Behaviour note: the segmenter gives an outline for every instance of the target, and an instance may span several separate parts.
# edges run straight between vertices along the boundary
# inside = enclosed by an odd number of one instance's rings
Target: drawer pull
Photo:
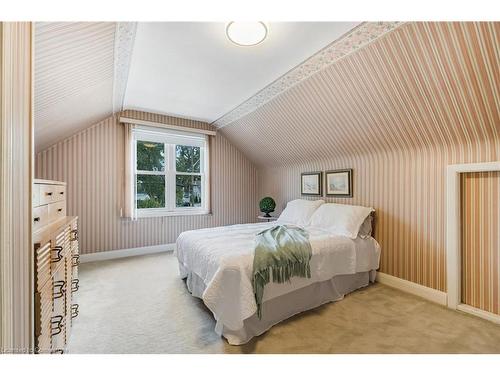
[[[60,195],[64,195],[64,192],[60,192]]]
[[[78,291],[79,289],[79,279],[73,279],[72,282],[72,286],[71,291],[74,292]]]
[[[71,317],[72,319],[77,317],[79,313],[79,305],[77,304],[72,304],[71,307]]]
[[[63,297],[65,293],[65,289],[66,283],[65,281],[58,281],[54,282],[54,289],[53,298],[56,299]],[[56,289],[59,289],[57,292]]]
[[[53,246],[52,252],[55,252],[55,256],[51,258],[51,262],[53,263],[60,262],[58,261],[62,260],[62,255],[63,247],[61,246],[55,246],[54,248]]]
[[[78,239],[78,230],[76,229],[72,230],[70,231],[72,232],[70,232],[72,236],[71,239],[71,241],[77,241]]]
[[[34,220],[34,222],[39,222],[40,221],[40,217],[35,217]]]
[[[63,324],[63,316],[61,315],[56,315],[51,318],[51,336],[54,336],[59,334],[62,332]]]
[[[79,265],[80,263],[80,255],[78,254],[72,256],[72,266],[75,267]]]
[[[62,212],[62,210],[64,209],[60,208],[56,211],[61,212]]]
[[[53,192],[46,192],[46,195],[51,196],[52,196]]]

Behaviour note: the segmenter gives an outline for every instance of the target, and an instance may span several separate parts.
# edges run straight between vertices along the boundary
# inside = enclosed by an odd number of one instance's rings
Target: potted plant
[[[275,211],[276,204],[273,198],[269,197],[265,197],[260,201],[259,205],[260,209],[261,212],[265,213],[264,217],[271,217],[270,213]]]

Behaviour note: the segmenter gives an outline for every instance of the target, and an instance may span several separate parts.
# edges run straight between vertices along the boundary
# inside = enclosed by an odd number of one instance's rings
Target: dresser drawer
[[[36,347],[36,351],[40,353],[50,353],[52,350],[52,332],[51,319],[53,315],[53,305],[52,282],[48,282],[37,292],[35,294],[35,327]]]
[[[66,186],[64,185],[55,185],[54,187],[55,191],[54,202],[57,201],[57,202],[62,201],[66,201]]]
[[[59,267],[54,273],[52,278],[53,294],[52,326],[52,352],[54,353],[64,349],[66,340],[66,329],[67,321],[66,317],[67,311],[67,299],[68,293],[71,293],[66,281],[66,266],[65,268],[66,257],[63,261],[63,267]]]
[[[39,203],[40,205],[44,205],[55,201],[56,191],[56,185],[46,185],[40,184],[39,187]]]
[[[40,206],[35,208],[33,208],[33,231],[35,232],[49,223],[49,216],[48,207],[49,206],[45,205],[44,206]]]
[[[53,291],[53,311],[55,315],[66,315],[66,295],[71,292],[69,287],[67,286],[66,277],[65,267],[60,267],[53,275],[52,279]]]
[[[71,253],[70,232],[71,228],[70,225],[66,225],[57,233],[52,241],[53,245],[51,253],[51,274],[53,275],[61,268],[65,269],[65,261],[66,257],[71,257]]]
[[[36,267],[36,277],[35,281],[36,285],[36,290],[40,291],[43,286],[50,280],[51,276],[51,242],[49,241],[40,246],[36,248],[36,261],[35,259]]]
[[[66,215],[66,201],[61,201],[48,204],[48,212],[49,222],[53,222],[65,217]]]
[[[52,342],[51,349],[51,353],[55,354],[56,353],[62,353],[64,352],[66,336],[65,328],[66,324],[65,317],[64,315],[57,314],[52,316],[51,321],[51,338]]]

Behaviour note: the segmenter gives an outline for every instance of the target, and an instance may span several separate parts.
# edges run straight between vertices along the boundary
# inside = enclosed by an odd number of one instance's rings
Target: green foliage
[[[137,170],[141,171],[163,171],[165,168],[165,158],[164,145],[163,143],[159,143],[144,141],[137,141]]]
[[[276,204],[273,198],[271,197],[265,197],[260,201],[259,205],[261,212],[268,214],[275,211]]]
[[[140,173],[137,177],[137,208],[154,208],[165,207],[165,180],[164,176],[152,175],[140,175]]]
[[[176,175],[176,207],[201,207],[201,176],[185,175]],[[190,146],[176,145],[176,172],[193,173],[200,173],[201,155],[200,156],[201,151],[200,147]]]
[[[200,147],[176,145],[176,168],[177,172],[194,173],[200,173]]]
[[[176,207],[201,207],[201,176],[183,175],[177,175],[176,178]]]
[[[147,200],[138,201],[138,208],[161,208],[163,207],[158,200],[152,199],[145,199]]]
[[[164,176],[139,174],[137,177],[137,208],[160,208],[165,207],[165,180]],[[163,143],[144,141],[137,141],[137,167],[138,171],[161,171],[165,170],[165,148]],[[191,175],[176,175],[176,207],[201,207],[201,176]],[[176,157],[176,168],[177,172],[190,173],[200,173],[201,155],[201,151],[200,147],[176,145],[175,149]]]

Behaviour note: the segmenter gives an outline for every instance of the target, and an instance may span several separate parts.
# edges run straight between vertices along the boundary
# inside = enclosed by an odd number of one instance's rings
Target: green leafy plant
[[[273,198],[269,197],[265,197],[260,201],[259,205],[261,212],[265,213],[266,214],[265,217],[270,217],[269,213],[274,212],[275,206],[276,208],[276,203]]]

